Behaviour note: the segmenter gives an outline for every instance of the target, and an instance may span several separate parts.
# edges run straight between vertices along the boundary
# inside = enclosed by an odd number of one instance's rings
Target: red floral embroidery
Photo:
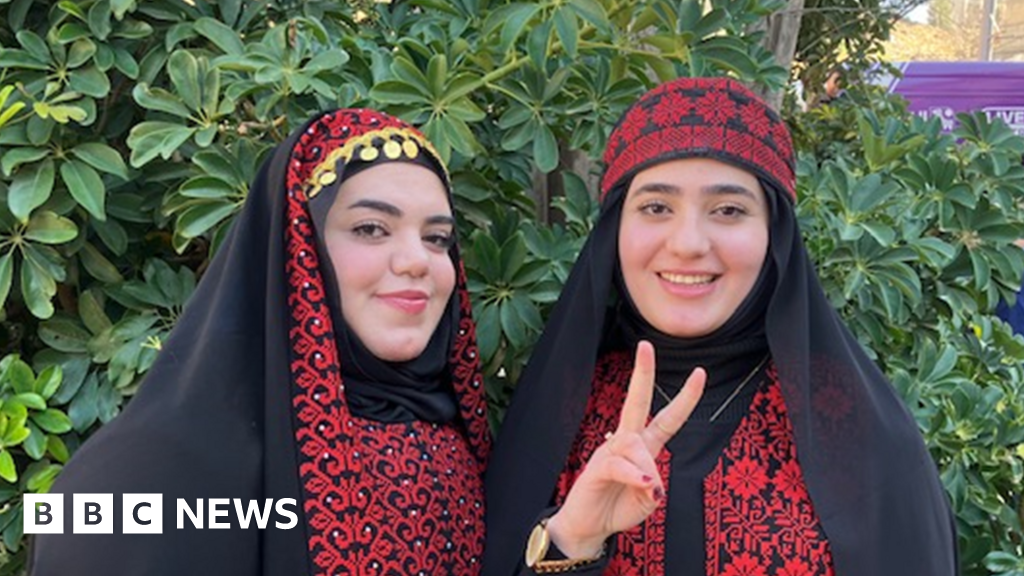
[[[741,423],[716,467],[705,479],[706,572],[708,576],[728,576],[752,574],[767,576],[788,576],[796,570],[803,576],[834,576],[830,547],[815,513],[798,463],[792,429],[775,370],[770,368],[768,387],[756,393],[748,414]],[[761,572],[754,572],[752,566],[760,567]]]
[[[628,173],[639,165],[678,154],[680,150],[699,149],[702,154],[719,152],[778,182],[786,192],[795,197],[794,155],[788,129],[778,115],[761,103],[751,91],[734,80],[681,78],[653,89],[632,106],[612,133],[603,159],[606,167],[601,184],[602,198]]]
[[[736,114],[736,105],[726,92],[716,91],[710,91],[702,98],[697,100],[696,105],[696,110],[705,120],[713,125],[719,125],[723,124],[730,118]]]
[[[724,576],[769,576],[764,566],[756,559],[752,556],[744,553],[737,556],[728,563],[725,569],[721,574]]]
[[[716,465],[704,480],[706,576],[834,576],[830,549],[812,505],[796,456],[792,430],[774,366],[768,370],[769,383],[755,395],[748,414],[740,424]],[[604,355],[596,365],[592,390],[581,427],[556,487],[556,502],[561,503],[592,453],[604,440],[604,434],[616,427],[632,367],[630,354],[619,352]],[[668,510],[663,504],[639,527],[618,535],[616,553],[609,561],[603,576],[663,576],[666,540],[665,525]],[[658,457],[657,464],[667,489],[671,494],[670,457],[667,450]]]
[[[725,482],[730,489],[742,497],[746,498],[750,498],[758,494],[767,487],[767,476],[762,468],[752,462],[744,461],[731,468],[725,478]]]
[[[691,114],[693,109],[693,103],[674,92],[669,92],[655,105],[652,115],[652,119],[658,126],[663,128],[668,127],[678,122],[679,118]]]

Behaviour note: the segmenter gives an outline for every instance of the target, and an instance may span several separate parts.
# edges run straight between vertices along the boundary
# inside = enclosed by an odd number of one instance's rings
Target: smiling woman
[[[85,536],[66,534],[40,535],[32,555],[34,576],[209,574],[247,576],[366,574],[477,574],[484,538],[482,476],[489,438],[474,327],[455,234],[448,175],[438,155],[421,133],[399,120],[371,110],[341,110],[316,116],[273,152],[250,190],[245,207],[139,392],[126,411],[83,445],[55,482],[53,492],[115,494],[162,494],[166,502],[229,498],[252,502],[291,499],[299,504],[297,527],[200,531],[188,524],[178,529],[170,512],[164,514],[163,534],[148,539],[122,535],[121,516],[115,516],[113,534]]]
[[[829,305],[803,246],[795,215],[795,161],[788,131],[780,117],[746,87],[729,79],[684,78],[656,87],[636,101],[611,133],[605,156],[601,212],[519,384],[487,472],[488,536],[485,575],[501,576],[569,572],[626,576],[677,574],[716,576],[954,576],[957,567],[955,534],[949,504],[916,424],[891,387]]]

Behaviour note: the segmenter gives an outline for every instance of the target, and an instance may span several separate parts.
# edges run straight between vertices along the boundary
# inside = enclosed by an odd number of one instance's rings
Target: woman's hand
[[[686,421],[702,395],[707,374],[701,367],[693,371],[676,397],[647,423],[653,394],[655,371],[654,348],[649,342],[641,341],[637,347],[634,368],[617,430],[607,435],[607,441],[595,450],[571,489],[562,507],[548,522],[547,528],[553,542],[569,558],[597,557],[605,540],[615,533],[632,528],[648,517],[665,497],[664,487],[654,460],[665,445],[678,431]]]

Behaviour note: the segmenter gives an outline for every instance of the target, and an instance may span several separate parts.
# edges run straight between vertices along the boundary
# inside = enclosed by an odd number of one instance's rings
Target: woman
[[[942,485],[911,415],[828,303],[802,244],[794,212],[795,190],[794,158],[788,131],[779,117],[745,87],[730,79],[681,79],[654,88],[630,108],[610,136],[602,182],[602,210],[517,390],[488,470],[488,540],[484,574],[499,575],[561,572],[626,575],[821,576],[954,575],[957,568],[954,527]]]
[[[243,210],[139,392],[123,414],[102,429],[78,451],[53,487],[71,507],[71,493],[113,493],[117,509],[113,536],[72,535],[69,521],[64,534],[39,536],[34,551],[34,575],[201,574],[274,575],[315,574],[477,574],[483,542],[482,469],[490,444],[473,325],[455,235],[449,180],[437,153],[418,131],[399,120],[371,110],[342,110],[315,117],[275,150],[258,175]],[[197,530],[187,516],[179,529],[175,501],[181,497],[194,513],[197,499],[238,498],[241,502],[296,499],[297,528],[274,527],[240,528],[232,504],[224,507],[231,530]],[[163,532],[160,536],[122,535],[120,503],[123,493],[163,494]]]

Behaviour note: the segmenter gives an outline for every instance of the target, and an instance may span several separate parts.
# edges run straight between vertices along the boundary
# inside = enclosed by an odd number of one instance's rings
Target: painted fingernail
[[[656,501],[661,502],[665,499],[665,494],[664,490],[660,487],[655,487],[653,491],[653,495]]]
[[[642,475],[642,480],[645,484],[649,483],[653,481],[653,477],[649,475]]]

